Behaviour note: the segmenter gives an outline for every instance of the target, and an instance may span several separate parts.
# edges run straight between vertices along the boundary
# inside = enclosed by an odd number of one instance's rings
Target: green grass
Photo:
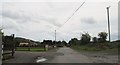
[[[80,46],[79,45],[75,46],[72,46],[70,47],[78,51],[118,51],[118,48],[106,49],[100,49],[93,46],[89,47],[91,46],[84,45]]]
[[[104,52],[114,54],[118,54],[118,48],[114,48],[110,49],[103,50],[100,52]]]
[[[71,48],[76,51],[80,52],[82,54],[89,56],[97,56],[98,54],[98,56],[111,55],[118,55],[118,48],[106,49],[102,50],[104,49],[101,50],[94,47],[90,47],[92,48],[85,46],[72,46]],[[87,50],[85,50],[86,47]]]
[[[30,47],[30,51],[45,51],[45,49],[44,48],[36,47]],[[28,48],[29,47],[17,47],[16,51],[29,51]],[[48,50],[47,48],[46,50]]]

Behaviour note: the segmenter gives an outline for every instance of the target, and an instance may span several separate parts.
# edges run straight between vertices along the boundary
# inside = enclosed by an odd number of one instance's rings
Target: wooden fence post
[[[2,50],[3,52],[2,47],[2,33],[0,29],[0,65],[2,64],[2,53],[3,55]]]
[[[14,34],[12,34],[12,36],[13,40],[12,38],[13,43],[12,54],[12,56],[14,56],[15,50],[15,43],[14,38]]]
[[[28,47],[28,51],[30,51],[30,44],[31,44],[29,39]]]

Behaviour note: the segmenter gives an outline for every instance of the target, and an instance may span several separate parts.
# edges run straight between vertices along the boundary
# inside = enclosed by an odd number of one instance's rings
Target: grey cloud
[[[113,33],[111,34],[112,40],[118,40],[119,38],[119,37],[118,33]]]
[[[60,27],[61,25],[56,18],[47,17],[43,16],[42,17],[41,15],[40,20],[42,20],[55,26]]]
[[[10,20],[4,21],[6,20],[3,20],[2,27],[3,29],[10,30],[14,30],[19,31],[20,29],[20,28],[16,22]]]
[[[34,16],[36,17],[32,16],[31,12],[30,15],[26,14],[28,12],[25,12],[21,10],[15,11],[7,9],[3,9],[3,11],[4,12],[0,13],[1,16],[2,14],[2,17],[8,18],[12,19],[16,21],[16,23],[20,23],[21,24],[28,22],[38,22],[43,21],[49,23],[47,24],[51,24],[57,27],[60,27],[62,25],[58,22],[56,21],[59,21],[55,18],[51,17],[45,17],[48,15],[44,16],[36,16],[38,17]]]
[[[5,17],[6,17],[14,19],[18,19],[20,17],[18,13],[14,12],[11,12],[7,10],[8,11],[4,10],[2,13],[2,16]]]
[[[81,22],[89,24],[93,24],[97,22],[93,19],[95,18],[83,18],[82,17]]]
[[[59,27],[62,26],[56,21],[58,20],[52,17],[40,16],[36,17],[32,16],[30,16],[27,15],[26,17],[25,12],[21,11],[20,10],[16,12],[9,10],[6,11],[5,9],[2,13],[2,17],[6,19],[4,19],[5,24],[3,24],[4,29],[13,29],[17,28],[18,31],[18,27],[19,27],[21,23],[24,24],[29,21],[29,22],[33,22],[33,23],[42,21],[46,22],[46,25],[49,25],[47,24],[52,25]],[[14,23],[8,20],[9,19],[14,20],[15,23],[19,25],[10,24],[10,23]],[[9,21],[9,23],[7,22],[5,21]]]
[[[3,10],[2,15],[4,17],[10,18],[16,20],[17,20],[18,23],[29,22],[27,21],[31,20],[30,16],[27,16],[23,13],[25,12],[20,11],[20,13],[18,10],[18,12],[7,10]]]
[[[17,18],[18,20],[20,16],[16,13],[14,11],[14,13],[7,10],[8,11],[4,10],[1,14],[0,12],[0,15],[2,19],[1,25],[3,25],[1,27],[6,30],[14,30],[19,31],[20,29],[19,24]]]
[[[60,27],[62,25],[56,21],[53,21],[52,24],[58,27]]]

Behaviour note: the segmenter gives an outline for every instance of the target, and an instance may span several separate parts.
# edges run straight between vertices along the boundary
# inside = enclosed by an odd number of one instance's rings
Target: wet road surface
[[[59,48],[57,51],[57,53],[60,53],[60,55],[55,56],[55,58],[49,61],[46,62],[48,63],[92,63],[91,59],[84,55],[80,54],[80,53],[75,51],[70,48],[66,47],[62,47],[64,48]]]

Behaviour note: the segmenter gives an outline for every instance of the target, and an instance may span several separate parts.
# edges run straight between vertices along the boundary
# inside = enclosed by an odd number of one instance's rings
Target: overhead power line
[[[75,11],[65,22],[62,26],[57,29],[58,30],[64,26],[74,15],[85,3],[87,1],[85,0]]]
[[[56,40],[56,31],[63,27],[74,15],[81,7],[85,4],[86,0],[73,12],[73,14],[69,17],[68,18],[63,25],[56,30],[55,31],[55,42]]]

